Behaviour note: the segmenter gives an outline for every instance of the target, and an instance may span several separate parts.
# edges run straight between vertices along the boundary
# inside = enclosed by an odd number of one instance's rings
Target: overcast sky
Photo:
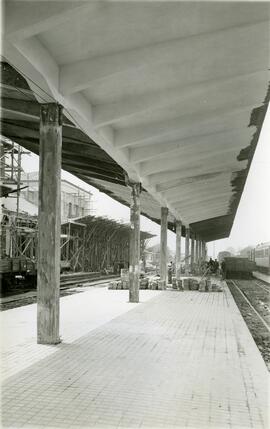
[[[237,249],[250,245],[255,245],[262,242],[270,241],[270,229],[269,225],[270,213],[270,194],[269,190],[270,178],[270,108],[268,110],[257,147],[235,219],[231,234],[229,238],[210,243],[208,243],[208,254],[216,257],[220,250],[224,250],[231,246]],[[104,215],[116,219],[120,219],[129,222],[129,208],[126,207],[78,179],[74,176],[62,170],[62,177],[92,192],[94,201],[94,213],[97,215]],[[142,216],[141,219],[141,229],[152,233],[158,235],[150,241],[152,245],[159,241],[159,235],[160,227],[153,222]],[[38,171],[38,157],[34,154],[30,156],[24,156],[23,163],[23,167],[26,172],[34,171]],[[168,234],[168,245],[173,251],[175,248],[175,234],[169,231]]]

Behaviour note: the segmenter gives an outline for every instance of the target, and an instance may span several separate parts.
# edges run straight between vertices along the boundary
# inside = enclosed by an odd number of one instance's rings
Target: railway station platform
[[[103,288],[84,288],[79,293],[61,298],[61,325],[62,343],[56,346],[37,345],[35,336],[36,304],[2,312],[2,381],[2,427],[57,428],[162,428],[211,428],[267,428],[268,387],[268,372],[259,352],[225,283],[224,292],[172,291],[140,291],[140,304],[128,304],[128,291]]]
[[[252,273],[254,277],[267,283],[270,284],[270,275],[265,274],[258,271],[256,271]]]

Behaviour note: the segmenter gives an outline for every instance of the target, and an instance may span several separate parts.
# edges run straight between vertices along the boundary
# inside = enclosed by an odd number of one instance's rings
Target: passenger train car
[[[267,274],[270,274],[270,242],[265,242],[267,243],[262,243],[258,245],[253,249],[251,250],[250,255],[250,259],[254,261],[256,264],[256,268],[257,270]]]

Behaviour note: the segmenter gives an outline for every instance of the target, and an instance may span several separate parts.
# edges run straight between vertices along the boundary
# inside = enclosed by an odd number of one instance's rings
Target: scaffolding
[[[130,225],[126,223],[122,223],[103,217],[97,217],[90,215],[74,220],[70,220],[62,225],[62,235],[65,239],[62,243],[61,249],[62,257],[66,262],[72,271],[77,271],[113,273],[119,273],[122,268],[128,268],[129,260],[129,253]],[[146,232],[141,231],[141,240],[142,260],[144,260],[145,241],[154,236]]]
[[[37,218],[26,213],[21,213],[20,208],[20,198],[21,190],[27,186],[22,186],[21,175],[23,170],[21,165],[22,155],[30,153],[22,150],[20,146],[12,141],[1,136],[0,155],[0,171],[1,197],[7,197],[16,199],[16,210],[11,210],[7,209],[4,203],[1,203],[1,259],[26,260],[35,263],[36,259],[37,225]]]
[[[120,273],[121,268],[127,268],[129,263],[129,253],[130,225],[112,220],[105,217],[96,217],[86,212],[83,216],[71,219],[61,225],[61,270],[93,272]],[[36,266],[37,258],[38,224],[37,216],[32,216],[22,211],[20,205],[21,190],[29,186],[22,186],[22,173],[21,160],[23,154],[30,154],[23,151],[21,147],[8,139],[1,138],[1,177],[2,195],[16,198],[16,210],[9,210],[2,204],[1,209],[1,259],[23,262],[24,265],[30,263]],[[88,204],[90,209],[91,193],[79,188],[76,194],[72,193],[75,202],[78,206],[87,208]],[[144,258],[146,240],[153,236],[145,232],[141,232],[141,253],[144,267],[145,266],[145,256]],[[37,181],[26,178],[26,184],[32,183]]]
[[[23,150],[19,145],[8,139],[2,136],[1,135],[0,152],[0,173],[1,195],[3,197],[12,197],[14,196],[10,194],[16,194],[13,198],[16,198],[16,213],[19,214],[19,204],[20,194],[21,190],[28,186],[22,186],[21,175],[23,170],[21,165],[22,155],[31,153]]]
[[[20,213],[18,216],[16,212],[13,212],[4,208],[2,212],[1,229],[1,258],[23,258],[34,262],[36,261],[37,237],[37,218],[29,215]]]

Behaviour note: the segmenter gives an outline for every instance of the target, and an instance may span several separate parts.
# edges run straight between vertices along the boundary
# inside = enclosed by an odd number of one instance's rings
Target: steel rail
[[[230,281],[237,289],[251,308],[255,313],[267,329],[269,333],[270,331],[270,327],[267,323],[258,312],[254,307],[247,297],[246,296],[237,285],[233,280],[230,280]]]
[[[265,287],[257,282],[255,280],[255,284],[263,289],[269,293],[270,293],[270,286],[269,288]]]

